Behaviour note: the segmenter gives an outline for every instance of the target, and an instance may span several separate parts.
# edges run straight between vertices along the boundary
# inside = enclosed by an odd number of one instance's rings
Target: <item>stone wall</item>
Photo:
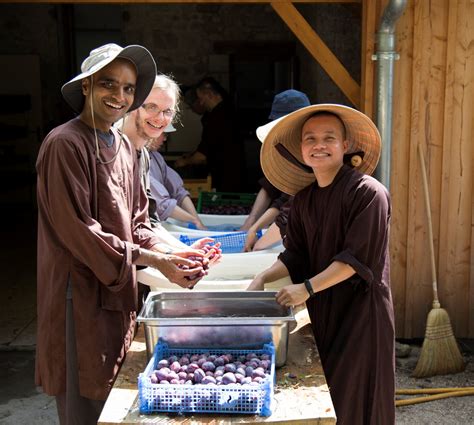
[[[121,29],[123,42],[127,44],[138,43],[148,47],[157,60],[160,71],[173,74],[180,84],[191,84],[211,71],[215,42],[247,42],[294,41],[300,65],[300,90],[307,92],[312,102],[336,102],[349,103],[345,97],[308,53],[269,5],[243,4],[166,4],[162,5],[140,4],[136,5],[103,5],[94,11],[95,6],[74,5],[77,11],[88,13],[97,19],[97,14],[102,15],[105,29],[109,30],[107,23],[108,10],[121,14]],[[59,89],[71,74],[73,53],[68,51],[67,41],[72,37],[70,33],[64,34],[65,9],[73,6],[2,4],[0,8],[0,54],[36,54],[40,56],[41,68],[41,83],[43,91],[43,116],[45,129],[63,120],[64,111]],[[360,5],[299,4],[298,8],[348,69],[357,81],[360,77]]]
[[[172,75],[181,85],[192,85],[205,75],[212,75],[229,89],[238,107],[239,130],[243,141],[248,183],[242,190],[258,190],[256,182],[261,174],[259,163],[260,144],[255,135],[255,128],[266,122],[274,93],[292,87],[307,93],[312,103],[325,102],[349,103],[345,97],[269,5],[261,4],[198,4],[136,4],[28,5],[0,4],[0,55],[23,54],[38,55],[40,65],[40,76],[31,74],[30,68],[21,70],[24,79],[35,78],[40,81],[37,85],[41,104],[36,113],[42,123],[38,137],[32,137],[22,151],[30,153],[29,163],[33,169],[37,150],[42,139],[49,130],[72,117],[73,113],[61,97],[60,90],[62,84],[78,73],[81,61],[92,48],[110,42],[121,44],[141,44],[148,48],[157,60],[159,71]],[[296,6],[345,66],[357,81],[360,77],[360,5],[328,4],[300,4]],[[192,151],[199,143],[201,131],[199,117],[183,105],[182,123],[184,127],[177,125],[178,131],[170,135],[166,149],[171,159],[173,152]],[[279,65],[274,64],[281,52],[288,52]]]

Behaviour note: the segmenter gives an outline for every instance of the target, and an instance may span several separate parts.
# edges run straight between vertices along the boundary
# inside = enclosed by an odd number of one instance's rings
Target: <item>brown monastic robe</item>
[[[99,138],[100,154],[103,161],[113,160],[108,164],[100,164],[95,157],[95,140],[93,130],[80,120],[76,118],[52,130],[43,142],[37,159],[38,237],[37,307],[38,323],[36,369],[36,384],[41,385],[46,393],[56,396],[66,390],[65,326],[66,295],[68,283],[72,293],[77,346],[80,395],[92,399],[105,400],[133,337],[137,304],[136,270],[133,261],[138,257],[138,247],[149,248],[159,242],[148,223],[146,195],[141,186],[139,168],[135,150],[126,138],[121,141],[117,130],[112,128],[115,138],[114,144],[108,147],[105,141]],[[120,145],[117,157],[113,158]]]
[[[305,278],[311,278],[324,270],[335,260],[351,265],[357,273],[349,279],[318,293],[307,301],[313,331],[334,404],[339,425],[370,424],[374,425],[393,424],[395,412],[394,403],[394,317],[389,278],[389,237],[390,199],[386,188],[376,180],[344,165],[328,187],[320,187],[315,183],[300,191],[295,197],[289,214],[285,244],[286,249],[279,258],[288,267],[293,283],[302,283]]]

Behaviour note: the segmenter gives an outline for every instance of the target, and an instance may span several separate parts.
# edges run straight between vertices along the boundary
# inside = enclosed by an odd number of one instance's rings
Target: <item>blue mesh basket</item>
[[[258,414],[262,416],[270,416],[273,408],[273,398],[275,378],[275,349],[272,343],[264,344],[261,350],[242,350],[219,348],[208,349],[204,348],[172,348],[160,341],[155,347],[154,354],[143,373],[139,374],[138,380],[139,400],[139,409],[141,414],[149,414],[155,412],[204,413]],[[248,385],[233,384],[225,385],[179,384],[167,385],[151,382],[150,375],[157,367],[159,361],[172,355],[180,357],[185,354],[205,354],[220,355],[229,353],[235,356],[246,355],[250,353],[270,355],[271,361],[270,375],[258,385]]]
[[[210,231],[231,232],[239,231],[240,225],[223,223],[224,224],[211,225],[207,225],[207,229]],[[186,224],[189,229],[197,230],[197,227],[195,223],[190,222]]]
[[[191,245],[195,242],[205,237],[209,237],[213,239],[216,243],[218,242],[222,243],[220,248],[224,254],[234,253],[238,253],[243,252],[244,245],[246,238],[247,232],[233,232],[219,235],[192,237],[188,235],[182,234],[179,236],[179,240],[187,245]],[[257,238],[260,238],[262,236],[262,232],[260,229],[257,233]]]

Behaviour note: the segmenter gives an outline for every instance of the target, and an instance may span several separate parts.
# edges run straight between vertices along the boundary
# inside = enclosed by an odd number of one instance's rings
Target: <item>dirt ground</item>
[[[396,424],[454,425],[474,424],[474,395],[466,397],[454,397],[423,403],[400,407],[396,408]],[[463,340],[459,342],[466,364],[465,372],[456,374],[417,379],[410,376],[416,366],[421,346],[411,344],[409,357],[397,357],[396,384],[396,389],[421,388],[437,388],[474,386],[474,340]]]
[[[33,379],[34,363],[34,351],[0,351],[0,425],[19,425],[23,424],[40,425],[54,425],[58,423],[54,398],[44,395],[35,388]],[[396,424],[416,425],[420,424],[433,425],[453,425],[474,424],[474,396],[466,397],[451,398],[403,407],[398,407],[396,411]],[[410,375],[416,364],[420,349],[418,345],[409,344],[409,355],[405,357],[397,357],[397,388],[453,387],[474,386],[474,339],[473,340],[459,341],[467,364],[465,372],[459,374],[420,379],[411,378]]]

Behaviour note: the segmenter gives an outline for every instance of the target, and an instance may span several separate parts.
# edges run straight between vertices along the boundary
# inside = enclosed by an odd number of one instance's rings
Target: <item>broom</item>
[[[425,336],[418,362],[413,374],[417,378],[461,372],[464,369],[465,365],[456,340],[453,334],[450,320],[447,311],[441,307],[438,296],[435,261],[432,223],[427,178],[423,151],[420,144],[418,144],[418,149],[421,168],[425,204],[427,216],[429,239],[433,293],[433,299],[432,310],[428,313]]]

